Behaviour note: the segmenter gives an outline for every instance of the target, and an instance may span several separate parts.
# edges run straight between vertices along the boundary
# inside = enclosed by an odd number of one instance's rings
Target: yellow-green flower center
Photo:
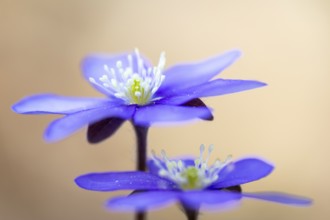
[[[143,92],[144,93],[143,89],[141,89],[140,82],[140,80],[136,80],[136,78],[133,82],[133,83],[130,90],[130,94],[134,103],[139,104],[144,104],[139,100],[139,96],[140,98]]]
[[[201,187],[199,183],[200,182],[198,173],[198,169],[196,167],[190,166],[192,167],[188,167],[182,174],[182,177],[186,179],[187,181],[180,186],[184,189],[194,189],[199,188]]]
[[[145,91],[145,89],[142,85],[141,87],[141,80],[139,79],[134,79],[129,91],[129,95],[131,98],[131,104],[145,105],[146,104],[149,102],[151,94],[150,91]]]

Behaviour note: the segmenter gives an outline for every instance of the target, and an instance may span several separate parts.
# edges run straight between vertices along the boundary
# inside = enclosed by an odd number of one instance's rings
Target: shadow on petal
[[[107,118],[97,122],[89,125],[88,127],[87,134],[87,139],[89,143],[95,144],[100,142],[112,136],[121,126],[124,123],[125,119],[118,118],[114,117],[110,118]]]
[[[180,192],[172,191],[151,191],[145,192],[135,193],[128,196],[121,196],[115,197],[106,202],[106,207],[114,211],[124,211],[129,212],[144,211],[148,209],[157,209],[162,208],[169,205],[173,203],[179,198]]]
[[[194,107],[205,107],[207,110],[207,107],[205,103],[200,99],[199,98],[195,98],[193,99],[192,99],[182,104],[181,106]],[[212,111],[209,111],[209,115],[208,115],[204,117],[199,117],[204,120],[212,121],[214,118],[211,112]]]

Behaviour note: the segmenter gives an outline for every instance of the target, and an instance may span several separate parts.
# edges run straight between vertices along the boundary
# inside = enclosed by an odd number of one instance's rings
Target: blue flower
[[[218,79],[210,80],[235,61],[240,55],[240,51],[231,51],[197,63],[175,65],[165,70],[165,54],[161,53],[158,65],[153,67],[136,49],[134,52],[110,56],[106,55],[94,55],[86,57],[82,63],[82,70],[85,78],[96,89],[104,94],[107,98],[88,98],[66,97],[53,94],[41,94],[28,97],[15,104],[12,108],[16,113],[27,114],[60,114],[65,116],[52,122],[46,130],[44,137],[47,141],[55,141],[63,139],[88,124],[91,129],[90,133],[92,137],[94,131],[98,132],[103,129],[105,133],[98,138],[91,137],[91,142],[97,142],[109,136],[118,129],[125,120],[131,120],[134,125],[147,127],[155,123],[185,121],[197,118],[208,120],[213,118],[211,112],[199,98],[228,94],[256,88],[263,86],[266,83],[250,80]]]
[[[207,158],[203,159],[204,146],[202,144],[200,157],[195,160],[190,159],[176,160],[171,160],[167,158],[166,154],[162,152],[163,160],[154,155],[152,160],[149,161],[149,172],[132,171],[126,172],[91,173],[80,176],[75,179],[76,184],[82,188],[89,190],[98,191],[133,190],[136,192],[128,196],[120,196],[109,200],[106,205],[112,209],[124,211],[143,211],[149,208],[155,208],[164,206],[175,201],[181,203],[185,207],[192,210],[198,210],[202,205],[213,208],[233,202],[237,202],[244,198],[251,198],[291,205],[300,205],[302,206],[311,204],[311,200],[306,198],[296,196],[277,192],[246,193],[241,191],[240,185],[250,182],[258,180],[270,174],[274,167],[266,161],[255,158],[246,158],[233,162],[228,157],[225,161],[218,160],[211,166],[207,165],[213,147],[209,147],[209,152]]]

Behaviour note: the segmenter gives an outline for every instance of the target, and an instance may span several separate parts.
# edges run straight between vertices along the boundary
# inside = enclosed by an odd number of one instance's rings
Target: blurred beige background
[[[85,191],[75,186],[73,180],[77,175],[93,171],[125,170],[134,169],[134,134],[129,122],[112,138],[98,145],[89,145],[85,140],[86,129],[61,142],[50,144],[45,143],[42,138],[43,130],[55,116],[25,116],[14,114],[9,107],[23,97],[32,94],[49,92],[73,96],[101,96],[84,81],[78,65],[83,56],[92,52],[117,52],[130,50],[136,46],[155,63],[162,49],[167,53],[167,66],[180,62],[198,60],[234,48],[242,49],[244,56],[221,75],[225,78],[256,79],[269,83],[268,87],[242,93],[203,100],[215,109],[213,122],[200,122],[181,126],[151,128],[149,147],[157,152],[164,148],[170,156],[190,153],[198,155],[200,143],[216,145],[214,157],[223,158],[230,154],[237,158],[247,155],[258,155],[276,163],[276,169],[272,175],[260,181],[246,185],[242,189],[250,191],[276,190],[315,198],[314,206],[306,208],[291,207],[245,199],[240,208],[220,213],[204,213],[199,219],[252,219],[287,220],[328,219],[330,198],[329,188],[330,118],[330,2],[326,0],[297,0],[259,1],[255,0],[207,1],[91,1],[0,0],[0,66],[1,82],[0,164],[0,219],[13,220],[81,220],[132,219],[132,214],[114,213],[105,210],[102,205],[107,198],[127,192],[101,193]],[[151,212],[148,219],[185,219],[175,205],[165,209]]]

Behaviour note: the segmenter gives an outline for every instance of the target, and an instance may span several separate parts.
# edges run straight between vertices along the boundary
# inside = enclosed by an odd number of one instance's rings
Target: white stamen
[[[118,69],[122,69],[122,62],[120,60],[116,62],[116,66]]]
[[[210,145],[208,150],[208,154],[205,160],[206,165],[207,164],[210,157],[210,155],[212,152],[214,148],[214,145]]]
[[[110,72],[109,69],[109,68],[105,63],[104,68],[104,70],[108,72]]]
[[[155,164],[159,169],[159,175],[167,178],[177,183],[180,188],[185,189],[197,189],[204,188],[208,186],[214,182],[219,178],[218,174],[225,166],[227,170],[228,169],[234,169],[230,165],[229,161],[231,157],[229,155],[223,163],[218,158],[214,164],[208,167],[207,163],[214,148],[212,144],[208,149],[208,154],[204,160],[203,157],[205,149],[205,145],[200,145],[200,156],[195,161],[195,166],[191,166],[186,165],[183,161],[179,160],[170,160],[167,156],[164,150],[161,151],[161,159],[157,157],[154,151],[152,151],[152,158]]]
[[[133,67],[133,63],[132,56],[130,53],[127,57],[127,58],[129,62],[129,67],[132,68]]]
[[[157,67],[147,67],[147,65],[137,49],[135,49],[133,54],[128,54],[126,59],[116,61],[114,66],[103,65],[104,74],[97,78],[90,77],[89,81],[93,84],[101,89],[111,96],[113,96],[124,100],[128,104],[146,105],[152,101],[162,98],[154,96],[158,89],[161,85],[165,77],[162,73],[164,69],[166,60],[164,52],[161,52]]]
[[[89,81],[94,84],[96,84],[96,82],[94,78],[90,77],[89,76]]]

